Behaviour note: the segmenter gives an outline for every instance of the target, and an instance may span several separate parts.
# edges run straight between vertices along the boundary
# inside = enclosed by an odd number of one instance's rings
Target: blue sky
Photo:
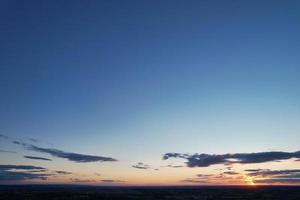
[[[29,137],[38,139],[39,145],[74,152],[96,155],[107,155],[120,160],[121,169],[126,171],[129,165],[140,162],[159,167],[161,163],[161,156],[168,152],[221,154],[228,153],[279,151],[293,152],[299,150],[300,90],[300,69],[299,65],[300,41],[300,3],[296,1],[112,1],[10,1],[0,2],[1,31],[0,64],[0,132],[13,140],[27,141]],[[17,157],[28,153],[24,148],[0,139],[1,149],[17,151],[17,155],[0,154],[4,160],[0,164],[20,164],[24,162]],[[72,165],[70,168],[80,171],[78,167]],[[32,164],[24,159],[25,164]]]

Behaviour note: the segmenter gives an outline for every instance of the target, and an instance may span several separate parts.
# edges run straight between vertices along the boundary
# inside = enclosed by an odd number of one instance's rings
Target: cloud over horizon
[[[300,183],[300,169],[294,169],[280,170],[260,169],[247,169],[246,172],[248,172],[247,175],[250,176],[254,177],[254,182],[257,183],[262,183],[266,184],[270,183],[283,183],[283,184],[287,183],[291,184],[296,183]]]
[[[0,181],[21,181],[25,180],[38,179],[45,180],[50,176],[53,174],[42,173],[40,172],[45,172],[47,169],[43,167],[34,166],[30,165],[0,165]]]
[[[263,176],[261,177],[270,176],[284,176],[294,174],[300,174],[300,169],[296,169],[282,170],[278,170],[262,169],[254,169],[252,170],[246,170],[244,171],[248,171],[247,175],[252,176]]]
[[[118,180],[106,179],[102,179],[104,180],[101,180],[101,182],[108,183],[121,183],[126,181]]]
[[[86,183],[97,182],[95,180],[89,179],[84,179],[74,178],[69,179],[73,182],[80,183]]]
[[[167,160],[171,158],[177,158],[186,159],[187,161],[186,163],[188,167],[208,167],[212,165],[221,164],[225,164],[225,165],[237,163],[241,164],[264,163],[264,162],[277,161],[285,160],[295,158],[300,158],[300,151],[292,152],[273,151],[271,152],[245,153],[221,154],[195,154],[189,155],[191,154],[171,153],[167,153],[163,155],[163,160]]]

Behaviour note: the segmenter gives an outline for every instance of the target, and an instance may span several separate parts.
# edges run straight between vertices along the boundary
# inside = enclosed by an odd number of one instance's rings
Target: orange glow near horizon
[[[253,181],[253,177],[249,176],[246,175],[245,177],[245,181],[247,184],[247,185],[251,186],[255,186],[256,185]]]

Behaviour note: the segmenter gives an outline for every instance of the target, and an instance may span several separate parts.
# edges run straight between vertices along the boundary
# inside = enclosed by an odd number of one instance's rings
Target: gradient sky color
[[[300,65],[300,1],[176,1],[172,0],[88,1],[36,1],[5,0],[0,2],[0,92],[0,150],[0,165],[27,165],[44,167],[51,171],[65,170],[72,175],[52,176],[47,180],[34,179],[18,181],[1,180],[5,183],[65,183],[158,185],[202,184],[190,180],[198,174],[214,174],[211,184],[242,184],[250,182],[244,170],[251,169],[286,170],[299,168],[300,162],[294,158],[280,162],[245,164],[234,164],[232,169],[240,173],[228,182],[217,178],[219,171],[226,170],[226,165],[190,168],[185,165],[184,160],[162,160],[162,156],[167,152],[221,154],[281,151],[286,152],[300,151]],[[15,141],[67,152],[110,157],[119,160],[115,162],[78,163],[41,152],[32,151],[13,143]],[[53,161],[27,159],[24,155],[49,158]],[[141,161],[147,169],[134,168]],[[184,166],[169,169],[168,164]]]

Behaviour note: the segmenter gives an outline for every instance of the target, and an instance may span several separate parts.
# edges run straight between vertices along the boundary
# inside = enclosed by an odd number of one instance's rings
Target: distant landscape
[[[84,199],[89,200],[169,200],[221,200],[225,199],[246,200],[299,200],[300,194],[300,187],[294,186],[262,186],[258,187],[228,186],[204,186],[198,187],[194,186],[167,187],[102,187],[80,186],[42,186],[33,185],[29,186],[0,186],[0,200],[17,200],[22,199],[27,200],[78,200]]]

